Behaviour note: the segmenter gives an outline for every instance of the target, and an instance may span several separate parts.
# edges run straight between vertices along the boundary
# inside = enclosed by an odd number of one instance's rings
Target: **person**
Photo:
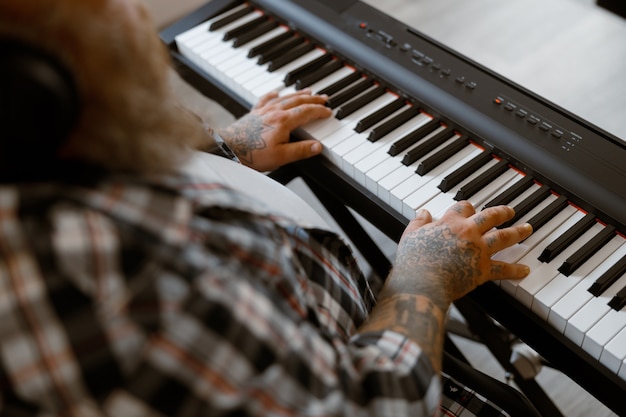
[[[81,102],[79,120],[65,142],[49,156],[57,168],[38,180],[4,183],[0,191],[0,414],[8,416],[244,416],[404,416],[451,415],[451,405],[442,399],[441,363],[446,315],[452,302],[488,280],[524,278],[527,266],[492,260],[491,255],[528,237],[532,228],[526,224],[500,229],[493,228],[514,216],[511,207],[497,206],[478,212],[467,202],[457,202],[438,220],[425,210],[418,211],[398,243],[395,263],[379,295],[372,293],[348,245],[334,232],[313,221],[303,226],[290,210],[275,211],[270,205],[273,195],[261,201],[248,192],[223,185],[230,168],[249,171],[256,181],[271,181],[264,175],[203,150],[214,149],[221,136],[243,164],[262,172],[321,152],[321,144],[315,141],[289,143],[289,132],[311,121],[331,116],[323,97],[304,91],[285,96],[271,94],[262,98],[249,114],[215,133],[177,104],[168,85],[168,58],[145,8],[136,0],[6,0],[0,3],[0,37],[15,39],[37,46],[58,58],[74,75]],[[225,165],[211,171],[212,163]]]

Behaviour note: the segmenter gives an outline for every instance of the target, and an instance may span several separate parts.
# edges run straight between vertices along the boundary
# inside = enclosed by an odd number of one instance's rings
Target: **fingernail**
[[[523,226],[524,230],[528,233],[532,233],[533,232],[533,228],[531,224],[527,223],[526,222]]]
[[[524,277],[528,275],[530,272],[530,268],[528,266],[524,266],[523,269],[523,275]]]
[[[317,154],[321,152],[322,151],[322,147],[321,143],[317,142],[312,144],[310,149],[313,154]]]
[[[428,212],[426,209],[422,208],[416,211],[415,217],[418,218],[425,216],[429,213]]]

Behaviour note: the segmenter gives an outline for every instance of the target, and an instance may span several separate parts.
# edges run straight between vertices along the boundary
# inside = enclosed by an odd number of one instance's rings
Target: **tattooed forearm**
[[[403,334],[418,344],[423,351],[431,360],[436,370],[440,370],[442,348],[443,344],[445,313],[427,297],[404,294],[384,298],[376,307],[365,324],[359,331],[368,331],[388,329]]]
[[[223,137],[227,144],[244,164],[251,165],[253,161],[253,151],[263,149],[267,146],[262,136],[273,127],[263,122],[262,118],[256,115],[248,114],[227,128],[220,131],[220,135]]]

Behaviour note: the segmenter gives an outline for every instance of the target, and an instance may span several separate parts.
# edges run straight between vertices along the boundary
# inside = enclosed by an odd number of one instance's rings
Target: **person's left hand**
[[[249,113],[226,128],[218,130],[219,134],[238,157],[242,163],[259,171],[270,171],[288,163],[318,155],[322,150],[322,144],[315,140],[306,140],[294,142],[289,142],[291,132],[311,121],[329,117],[333,111],[324,105],[328,96],[313,95],[309,90],[303,90],[280,97],[277,93],[270,93],[262,97],[254,108]]]

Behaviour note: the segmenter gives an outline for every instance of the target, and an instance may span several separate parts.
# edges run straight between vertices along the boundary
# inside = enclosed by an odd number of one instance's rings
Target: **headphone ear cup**
[[[0,161],[4,166],[35,159],[49,160],[64,142],[76,123],[79,112],[79,100],[75,84],[70,72],[51,56],[26,44],[12,41],[0,41]]]

